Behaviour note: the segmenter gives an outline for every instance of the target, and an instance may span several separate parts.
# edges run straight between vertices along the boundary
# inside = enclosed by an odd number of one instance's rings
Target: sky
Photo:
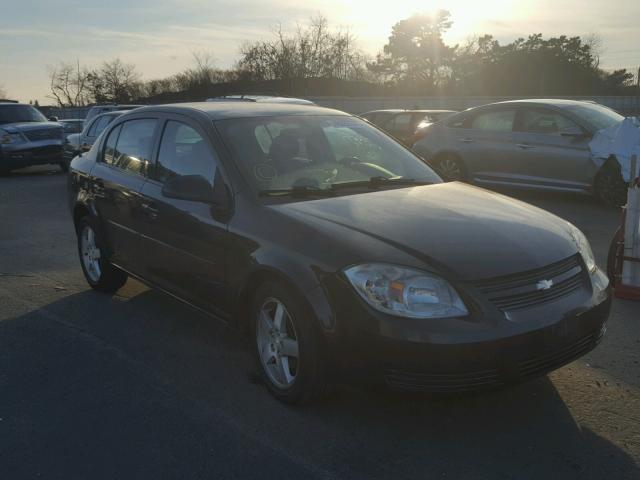
[[[291,30],[319,13],[327,17],[332,27],[346,29],[356,36],[360,49],[374,56],[386,42],[394,23],[413,14],[444,7],[452,13],[453,26],[445,36],[447,44],[462,43],[471,36],[490,33],[503,43],[533,33],[541,33],[545,36],[598,34],[602,41],[601,66],[606,69],[627,68],[636,72],[640,66],[640,0],[384,0],[86,0],[0,0],[0,87],[12,98],[24,101],[37,99],[41,104],[49,104],[47,67],[63,61],[92,66],[117,57],[136,66],[144,79],[167,77],[191,65],[193,52],[211,52],[220,68],[231,67],[238,58],[242,42],[270,38],[278,24]]]

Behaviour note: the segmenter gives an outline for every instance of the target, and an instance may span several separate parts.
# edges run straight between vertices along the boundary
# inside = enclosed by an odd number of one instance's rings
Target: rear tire
[[[267,282],[259,286],[253,297],[250,310],[250,329],[252,341],[252,353],[262,380],[272,395],[282,402],[289,404],[302,404],[311,402],[319,398],[326,390],[326,357],[321,338],[322,334],[307,306],[301,298],[279,283]]]
[[[437,172],[442,176],[445,181],[463,181],[466,177],[466,172],[463,164],[460,158],[452,154],[445,154],[438,157],[434,160],[433,165]]]
[[[594,191],[598,198],[606,205],[618,208],[626,204],[627,200],[627,185],[623,180],[619,165],[616,162],[608,161],[601,169],[596,176],[594,184]]]
[[[621,226],[618,228],[611,241],[607,258],[607,275],[612,286],[615,286],[616,280],[616,272],[620,270],[618,262],[620,261],[624,250],[624,233]]]
[[[127,282],[128,274],[111,264],[108,259],[107,250],[99,224],[94,217],[86,216],[77,223],[77,229],[78,251],[81,265],[85,278],[90,286],[95,290],[105,293],[113,293],[123,286]]]

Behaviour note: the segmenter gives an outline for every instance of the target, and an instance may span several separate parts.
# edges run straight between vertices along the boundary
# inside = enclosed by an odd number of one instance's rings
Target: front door
[[[514,136],[517,155],[515,160],[519,167],[520,174],[519,181],[536,185],[554,187],[583,189],[589,187],[592,176],[589,144],[590,136],[575,134],[583,130],[575,122],[555,110],[543,108],[531,108],[523,108],[519,113]]]
[[[155,173],[142,189],[142,206],[144,219],[143,242],[145,269],[144,276],[166,290],[202,308],[211,309],[222,315],[229,311],[230,298],[226,289],[226,252],[227,224],[217,218],[211,205],[203,202],[170,198],[162,195],[163,184],[175,176],[200,175],[213,186],[217,175],[221,175],[217,156],[207,136],[200,126],[182,117],[169,117],[165,122],[160,142]]]

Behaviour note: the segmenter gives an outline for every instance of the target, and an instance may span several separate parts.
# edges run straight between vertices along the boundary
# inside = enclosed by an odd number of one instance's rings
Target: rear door
[[[513,128],[516,116],[516,107],[511,107],[482,109],[463,120],[461,125],[450,125],[450,142],[457,152],[460,152],[468,172],[471,177],[479,181],[490,181],[499,180],[512,173],[513,165],[511,161],[514,153]]]
[[[566,188],[588,188],[592,174],[591,170],[590,151],[588,145],[590,138],[583,129],[571,119],[554,109],[533,107],[526,107],[519,111],[514,138],[517,153],[515,159],[519,172],[518,181],[538,185]],[[582,130],[586,135],[575,135]]]
[[[222,315],[229,310],[230,298],[226,289],[226,254],[227,224],[216,216],[213,207],[206,203],[165,197],[162,192],[163,184],[174,176],[199,175],[212,185],[222,178],[217,154],[209,138],[199,124],[184,116],[176,115],[165,118],[157,155],[156,171],[142,189],[144,225],[143,230],[143,243],[145,270],[143,275],[157,285],[202,308],[211,309]]]
[[[140,259],[141,199],[140,192],[152,165],[152,153],[157,134],[158,119],[154,118],[140,118],[126,121],[117,125],[109,131],[95,166],[92,171],[95,203],[112,251],[112,260],[117,264],[134,273],[139,273],[141,269]]]

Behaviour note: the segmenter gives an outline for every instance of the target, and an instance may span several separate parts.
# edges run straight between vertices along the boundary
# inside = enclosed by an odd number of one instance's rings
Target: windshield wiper
[[[433,183],[425,180],[417,180],[412,178],[396,177],[391,177],[391,178],[380,176],[374,176],[367,180],[350,181],[331,184],[331,189],[334,190],[343,188],[364,187],[372,189],[380,187],[395,185],[429,185]]]
[[[276,197],[281,196],[302,197],[325,196],[333,196],[334,194],[331,190],[312,186],[294,186],[287,189],[274,189],[262,190],[258,192],[259,196],[272,196]]]

